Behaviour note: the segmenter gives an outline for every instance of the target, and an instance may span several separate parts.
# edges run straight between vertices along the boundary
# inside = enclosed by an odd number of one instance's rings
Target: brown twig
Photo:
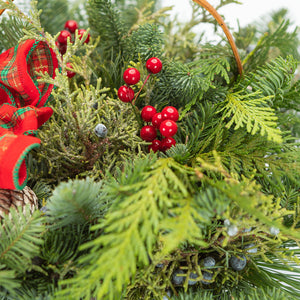
[[[243,68],[242,64],[236,45],[232,36],[230,32],[223,19],[212,5],[211,5],[205,0],[192,0],[201,6],[209,12],[215,19],[222,28],[228,40],[233,52],[237,65],[240,76],[241,75],[243,74]]]
[[[5,10],[6,9],[1,9],[0,12],[0,17],[2,15]],[[13,1],[14,0],[12,0],[12,1]]]

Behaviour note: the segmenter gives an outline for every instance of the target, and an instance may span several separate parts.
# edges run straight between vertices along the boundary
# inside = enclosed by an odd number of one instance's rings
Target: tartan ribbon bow
[[[14,47],[9,49],[0,55],[0,188],[5,189],[23,189],[27,182],[27,174],[26,157],[30,150],[40,146],[40,140],[35,136],[39,127],[50,118],[53,112],[51,108],[45,106],[49,100],[54,85],[37,81],[40,77],[39,73],[48,73],[53,79],[55,76],[55,70],[58,66],[57,58],[52,50],[45,42],[33,40],[27,40]]]

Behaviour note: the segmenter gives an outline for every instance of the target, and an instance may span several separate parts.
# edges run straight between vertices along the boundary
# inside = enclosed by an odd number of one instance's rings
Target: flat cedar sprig
[[[170,158],[156,160],[149,168],[145,169],[145,163],[141,160],[135,163],[135,171],[127,173],[125,167],[124,174],[128,174],[130,182],[133,175],[136,179],[136,172],[140,173],[138,182],[132,182],[126,185],[120,185],[114,181],[105,188],[107,196],[114,200],[110,211],[98,225],[93,226],[93,230],[102,229],[104,234],[92,241],[82,246],[82,250],[90,250],[90,253],[82,257],[81,262],[87,265],[79,276],[65,283],[71,283],[72,293],[78,297],[86,296],[87,291],[95,290],[95,295],[102,299],[115,299],[125,285],[129,283],[130,278],[136,273],[138,265],[149,265],[149,256],[158,241],[158,232],[167,230],[175,232],[169,237],[175,238],[171,246],[166,244],[167,252],[173,249],[181,243],[182,239],[193,242],[201,241],[201,233],[197,226],[192,227],[184,235],[175,233],[183,230],[177,224],[167,219],[165,225],[163,221],[168,210],[173,208],[176,213],[175,207],[181,203],[185,203],[189,193],[188,186],[181,181],[186,181],[193,174],[192,170],[177,163]],[[186,207],[188,211],[181,217],[187,219],[187,224],[192,225],[194,216],[197,212]],[[68,291],[63,291],[58,294],[64,297]],[[76,285],[83,280],[87,283],[83,285]],[[103,283],[98,285],[101,278]]]

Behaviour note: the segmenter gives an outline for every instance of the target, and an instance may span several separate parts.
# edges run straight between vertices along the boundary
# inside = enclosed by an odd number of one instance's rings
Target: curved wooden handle
[[[2,14],[5,10],[6,9],[1,9],[0,12],[0,17]],[[13,1],[14,0],[12,0],[12,1]]]
[[[222,17],[219,14],[212,5],[211,5],[205,0],[192,0],[201,6],[209,12],[215,19],[222,28],[228,40],[233,52],[237,65],[240,76],[241,75],[243,74],[243,68],[242,64],[236,45],[232,36]]]

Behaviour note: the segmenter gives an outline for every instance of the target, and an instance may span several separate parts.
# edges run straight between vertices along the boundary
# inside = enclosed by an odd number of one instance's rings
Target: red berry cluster
[[[61,31],[58,37],[56,42],[56,46],[58,47],[61,54],[65,54],[67,49],[67,41],[69,37],[70,42],[72,42],[72,37],[74,37],[76,29],[77,30],[78,30],[78,35],[80,40],[86,31],[85,29],[78,29],[78,24],[75,20],[69,20],[65,22],[64,30]],[[90,34],[89,33],[84,43],[88,43],[90,38]]]
[[[140,72],[135,68],[129,68],[124,71],[123,76],[124,82],[125,80],[126,85],[121,86],[118,90],[118,96],[121,101],[126,102],[131,102],[134,98],[134,92],[130,85],[134,85],[139,82],[140,78]],[[144,83],[145,84],[148,79],[150,74],[154,74],[158,73],[162,70],[162,65],[161,60],[155,57],[151,57],[153,58],[148,59],[146,63],[146,67],[149,72],[150,73]]]
[[[152,125],[143,126],[140,132],[140,137],[144,140],[152,143],[148,148],[150,152],[151,150],[155,152],[160,151],[164,152],[177,143],[173,137],[176,133],[178,128],[176,122],[179,118],[179,114],[176,108],[172,106],[168,106],[164,108],[161,112],[157,112],[153,106],[146,106],[141,110],[141,115],[142,119],[146,122],[151,122]],[[157,139],[157,131],[158,129],[162,138],[161,140]]]

